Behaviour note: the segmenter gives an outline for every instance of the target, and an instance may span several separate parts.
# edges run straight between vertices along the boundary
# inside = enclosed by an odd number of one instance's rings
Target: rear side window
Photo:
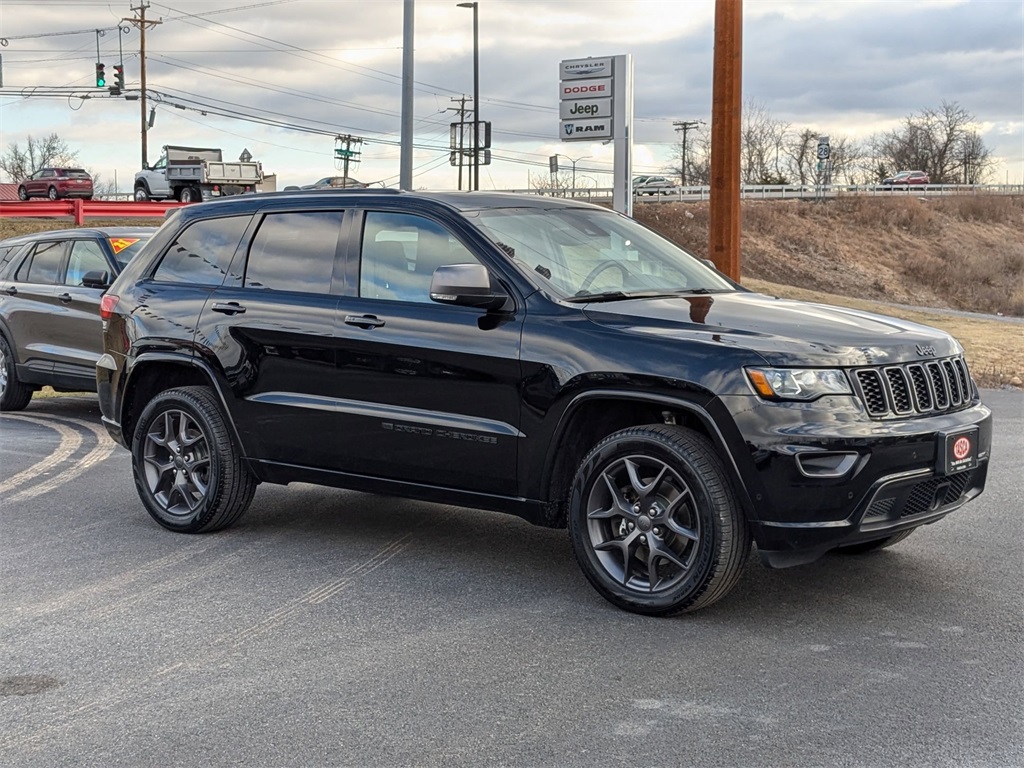
[[[12,274],[18,267],[18,263],[23,255],[28,251],[31,245],[22,244],[11,247],[0,258],[0,277],[13,278]]]
[[[330,292],[335,259],[344,211],[324,211],[320,212],[296,212],[269,214],[263,221],[252,242],[246,267],[244,283],[246,288],[280,291],[291,291],[326,294]]]
[[[251,216],[236,216],[214,219],[200,220],[190,225],[178,235],[165,254],[154,274],[154,279],[162,281],[217,286],[223,283],[235,251],[250,221]]]
[[[8,264],[12,259],[14,255],[18,250],[17,246],[9,246],[7,247],[0,247],[0,276],[4,273]]]
[[[22,282],[51,285],[58,281],[61,263],[65,248],[64,241],[37,243],[31,256],[24,261],[18,271],[16,279]]]

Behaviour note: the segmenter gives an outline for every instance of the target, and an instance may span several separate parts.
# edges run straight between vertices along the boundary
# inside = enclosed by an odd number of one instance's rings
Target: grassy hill
[[[754,290],[779,296],[858,308],[901,317],[941,328],[961,340],[973,372],[981,385],[1022,387],[1024,369],[1024,198],[995,196],[920,198],[902,196],[841,198],[822,203],[798,201],[743,201],[741,230],[741,282]],[[708,203],[653,203],[635,206],[634,216],[695,254],[704,257],[708,250]],[[963,312],[980,313],[984,316],[966,316]]]

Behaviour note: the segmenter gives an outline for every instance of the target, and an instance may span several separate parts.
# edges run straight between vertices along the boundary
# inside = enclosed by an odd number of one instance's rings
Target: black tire
[[[834,550],[841,554],[851,555],[864,554],[880,550],[894,545],[902,541],[912,534],[917,529],[908,529],[888,537],[839,547]]]
[[[134,200],[137,202],[146,202],[151,199],[148,188],[143,184],[139,184],[134,191]]]
[[[23,186],[19,186],[18,191],[18,196],[19,200],[23,201],[27,201],[29,199],[29,195],[26,188]]]
[[[59,197],[58,193],[55,187],[50,186],[48,190],[47,195],[48,199],[52,201],[56,201]]]
[[[202,201],[201,193],[197,188],[189,187],[183,187],[179,190],[178,197],[179,201],[183,204],[190,204]]]
[[[216,397],[208,387],[190,386],[165,391],[149,402],[136,425],[132,441],[132,465],[137,490],[148,512],[162,526],[176,532],[189,533],[211,532],[228,527],[237,521],[249,507],[257,484],[234,443]]]
[[[710,442],[699,433],[673,426],[647,425],[627,429],[606,437],[586,456],[575,476],[569,498],[569,534],[576,559],[587,578],[602,596],[621,608],[645,615],[670,615],[705,608],[728,594],[738,581],[752,544],[748,526],[723,464]]]
[[[0,411],[21,411],[30,403],[34,388],[19,381],[16,374],[15,360],[10,347],[5,337],[0,336]]]

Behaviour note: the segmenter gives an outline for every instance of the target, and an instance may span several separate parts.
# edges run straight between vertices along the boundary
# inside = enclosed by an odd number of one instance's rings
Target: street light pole
[[[474,52],[473,75],[474,84],[473,107],[473,113],[474,119],[473,123],[472,136],[473,145],[472,150],[472,165],[473,175],[472,190],[479,190],[479,105],[479,46],[478,23],[478,1],[457,3],[458,7],[473,8],[473,44]]]
[[[572,167],[572,185],[573,195],[575,198],[576,184],[576,164],[581,161],[585,159],[590,159],[590,156],[582,157],[574,160],[573,158],[563,155],[558,155],[564,158],[570,160]]]

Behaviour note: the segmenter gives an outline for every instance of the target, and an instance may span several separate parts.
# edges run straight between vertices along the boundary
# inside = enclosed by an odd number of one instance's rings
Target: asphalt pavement
[[[259,487],[253,507],[236,527],[216,535],[190,536],[168,533],[150,520],[136,497],[127,453],[104,436],[92,398],[73,397],[36,401],[24,413],[0,415],[0,767],[89,766],[140,768],[151,766],[809,766],[1007,768],[1024,765],[1024,557],[1021,546],[1024,530],[1024,394],[989,390],[982,395],[997,414],[989,486],[980,499],[891,549],[864,556],[829,556],[810,566],[771,572],[753,556],[736,590],[722,602],[696,614],[667,619],[644,618],[615,609],[593,591],[573,561],[566,534],[498,514],[301,485]]]

